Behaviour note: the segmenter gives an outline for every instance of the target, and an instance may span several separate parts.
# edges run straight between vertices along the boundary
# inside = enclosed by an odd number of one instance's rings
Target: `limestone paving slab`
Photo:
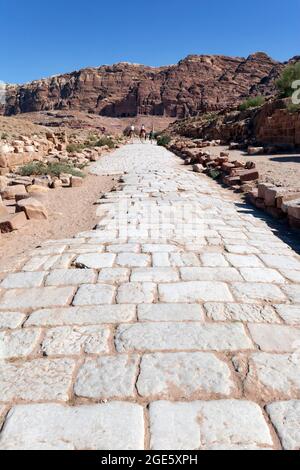
[[[0,402],[9,402],[18,400],[22,400],[31,402],[44,401],[68,401],[72,382],[72,376],[76,362],[70,359],[62,358],[64,359],[38,359],[26,362],[0,363]]]
[[[204,321],[204,315],[202,306],[198,304],[163,304],[160,303],[156,304],[141,304],[137,306],[138,312],[138,321],[149,321],[154,322],[171,321]]]
[[[56,309],[44,309],[33,312],[25,322],[25,326],[46,326],[83,325],[112,324],[122,323],[126,323],[134,320],[136,316],[136,306],[128,304],[120,305],[113,304],[115,305],[97,305],[89,307],[72,307]]]
[[[300,445],[300,429],[299,425],[300,419],[300,401],[296,400],[287,401],[277,402],[271,404],[267,406],[267,411],[276,430],[277,431],[283,447],[286,450],[290,450],[299,451]]]
[[[126,450],[142,450],[144,446],[144,426],[143,409],[140,405],[123,402],[112,402],[112,403],[70,407],[65,407],[58,404],[45,404],[21,405],[13,407],[7,417],[5,425],[0,436],[0,449],[21,450]]]
[[[241,448],[248,446],[270,447],[274,444],[271,435],[261,409],[256,403],[240,400],[222,400],[218,401],[181,403],[173,403],[165,401],[155,402],[150,405],[150,421],[151,449],[156,450],[162,449],[167,450],[177,449],[182,450],[209,450],[218,446],[235,446]]]
[[[163,322],[165,323],[144,323],[128,325],[120,325],[117,329],[115,339],[116,348],[118,352],[131,351],[142,351],[195,350],[214,350],[218,351],[250,350],[254,347],[244,328],[241,324],[205,324],[189,322],[185,323]]]
[[[101,357],[97,359],[89,359],[83,364],[79,370],[74,388],[75,394],[80,397],[102,399],[131,398],[135,396],[135,385],[138,369],[139,357],[132,355],[130,356],[122,355],[112,356]]]
[[[23,310],[39,308],[66,306],[70,303],[76,290],[72,287],[40,287],[42,288],[20,289],[10,289],[6,291],[0,300],[0,310],[18,309]]]
[[[51,328],[46,331],[45,337],[42,343],[42,352],[48,356],[81,354],[81,352],[98,354],[108,352],[109,350],[109,343],[110,331],[108,328],[97,326],[65,326],[61,327]]]
[[[11,359],[21,357],[25,357],[30,355],[34,352],[38,345],[41,335],[41,330],[32,328],[33,329],[24,329],[12,330],[4,331],[0,332],[0,360],[7,359]]]
[[[251,355],[249,363],[249,372],[246,379],[245,384],[247,392],[256,394],[259,392],[260,397],[266,401],[294,398],[300,398],[300,349],[298,354],[281,354],[259,353]]]
[[[97,201],[98,226],[66,240],[48,240],[21,260],[12,272],[8,270],[0,278],[0,404],[5,421],[0,433],[0,449],[83,449],[112,450],[140,449],[263,450],[281,447],[299,449],[299,409],[300,293],[299,289],[300,257],[284,242],[255,209],[241,211],[241,200],[204,175],[192,173],[182,165],[182,161],[160,146],[133,144],[103,157],[90,168],[97,174],[121,174],[120,186]]]
[[[147,354],[142,357],[140,368],[140,374],[137,383],[137,388],[140,395],[146,397],[153,397],[158,396],[161,398],[183,399],[182,398],[190,399],[195,396],[207,395],[211,394],[227,396],[231,394],[235,389],[235,385],[231,378],[231,373],[227,364],[219,359],[215,355],[208,353],[157,353],[152,355]]]

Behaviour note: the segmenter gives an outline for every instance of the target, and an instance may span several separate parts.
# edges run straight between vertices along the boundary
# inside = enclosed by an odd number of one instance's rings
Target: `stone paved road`
[[[120,190],[102,196],[98,203],[99,226],[70,240],[50,240],[32,252],[15,272],[6,273],[0,285],[0,400],[0,449],[295,449],[300,449],[300,257],[286,244],[280,240],[259,214],[247,209],[228,192],[203,175],[196,175],[187,170],[179,159],[164,149],[148,145],[130,145],[102,159],[94,165],[92,172],[123,174]]]

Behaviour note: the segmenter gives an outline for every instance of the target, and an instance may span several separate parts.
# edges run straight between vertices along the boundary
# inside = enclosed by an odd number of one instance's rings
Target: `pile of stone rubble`
[[[220,152],[219,156],[214,155],[206,148],[220,145],[220,141],[205,141],[201,139],[192,140],[180,138],[171,142],[168,148],[173,152],[184,159],[186,165],[192,165],[194,172],[201,173],[205,173],[214,178],[219,180],[224,184],[239,192],[245,193],[248,200],[258,208],[267,212],[274,217],[278,219],[286,219],[291,227],[296,229],[300,229],[300,188],[293,188],[279,187],[271,184],[259,183],[259,173],[254,162],[250,161],[245,163],[237,160],[233,161],[229,161],[229,152]],[[249,156],[263,153],[263,148],[250,147],[248,151]],[[233,149],[238,144],[231,144],[228,148]]]

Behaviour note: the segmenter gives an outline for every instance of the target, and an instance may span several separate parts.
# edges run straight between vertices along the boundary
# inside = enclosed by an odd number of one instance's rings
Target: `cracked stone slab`
[[[228,287],[225,283],[216,282],[197,281],[199,282],[183,282],[158,285],[160,301],[169,303],[184,302],[189,302],[187,303],[202,301],[232,301],[233,299]]]
[[[234,268],[226,267],[185,267],[180,269],[181,276],[183,281],[223,281],[227,282],[243,280],[238,271]]]
[[[267,352],[294,352],[299,350],[300,344],[300,329],[291,326],[279,325],[269,325],[249,324],[248,326],[252,337],[254,342],[258,345],[261,350]]]
[[[102,268],[99,274],[98,281],[98,282],[103,283],[115,283],[119,284],[124,283],[129,281],[130,274],[130,270],[126,268]]]
[[[128,325],[120,325],[117,329],[115,340],[116,347],[118,352],[133,351],[143,351],[192,350],[209,350],[224,351],[244,350],[253,349],[253,345],[244,328],[241,324],[216,324],[186,323],[171,323],[144,323]]]
[[[286,297],[279,287],[273,284],[265,283],[248,283],[234,283],[231,285],[232,291],[238,301],[247,302],[269,301],[276,302],[285,301]]]
[[[23,323],[27,316],[23,314],[18,312],[0,312],[0,329],[12,329],[20,327]]]
[[[151,262],[151,258],[150,256],[145,254],[127,253],[121,253],[117,255],[116,263],[118,266],[125,267],[145,267],[150,266]]]
[[[218,321],[235,321],[259,323],[280,323],[280,321],[272,307],[268,305],[249,304],[231,303],[205,303],[204,307],[206,311],[207,315],[211,320]]]
[[[198,304],[139,304],[138,307],[138,317],[139,321],[150,321],[154,322],[167,321],[204,321],[204,315],[202,307]]]
[[[282,284],[286,283],[286,281],[276,270],[269,268],[242,268],[241,267],[240,272],[245,281],[250,282],[264,282],[269,283],[273,282],[278,284]]]
[[[91,253],[87,254],[84,254],[77,257],[75,263],[78,266],[83,266],[87,268],[96,269],[104,268],[108,267],[112,267],[116,257],[116,255],[111,253]]]
[[[42,350],[47,356],[80,354],[81,352],[98,354],[109,352],[109,345],[110,331],[108,328],[96,326],[66,326],[53,328],[47,330],[42,345]]]
[[[118,289],[117,295],[116,299],[118,304],[131,304],[135,303],[137,304],[150,303],[154,302],[156,294],[156,284],[149,282],[142,283],[134,282],[130,282],[121,285]]]
[[[135,397],[135,385],[138,368],[139,358],[135,356],[117,355],[119,356],[108,356],[95,359],[87,359],[85,363],[80,367],[74,388],[75,394],[80,397],[103,399],[131,398]]]
[[[68,407],[57,404],[47,404],[21,405],[13,407],[9,413],[4,427],[0,436],[0,449],[13,450],[111,450],[144,450],[144,426],[143,409],[140,405],[123,402],[113,402],[113,403]]]
[[[300,325],[300,305],[275,305],[276,310],[283,320],[287,323],[293,325]]]
[[[199,396],[214,394],[216,395],[229,396],[235,389],[235,385],[231,377],[231,373],[227,364],[219,359],[214,354],[208,353],[158,353],[143,355],[140,369],[140,373],[137,384],[137,388],[140,395],[146,397],[157,397],[165,399],[180,399],[184,398],[189,399]]]
[[[222,400],[206,402],[200,401],[186,403],[173,403],[165,401],[152,403],[150,407],[150,424],[151,450],[171,450],[175,449],[186,450],[209,450],[213,448],[224,446],[229,447],[233,446],[240,449],[246,446],[273,447],[273,442],[269,429],[259,406],[253,402],[238,400]]]
[[[59,401],[67,401],[69,398],[69,392],[72,382],[72,376],[75,365],[75,361],[63,358],[50,360],[46,359],[38,359],[27,362],[0,363],[0,401],[7,402],[18,400],[31,401],[29,402],[56,400]]]
[[[42,288],[22,289],[11,289],[5,292],[0,301],[0,310],[18,309],[22,310],[39,308],[56,307],[65,306],[69,304],[73,297],[75,290],[73,287],[40,287]]]
[[[126,304],[120,305],[113,304],[115,305],[99,305],[91,307],[73,307],[58,309],[44,309],[33,312],[29,317],[24,326],[53,326],[76,325],[95,325],[105,323],[109,324],[120,323],[126,323],[134,320],[136,316],[136,309],[135,305]]]
[[[112,285],[104,284],[87,284],[79,287],[79,288],[74,298],[73,303],[74,306],[86,306],[91,305],[112,304],[114,299],[115,293],[115,289]]]
[[[263,264],[257,256],[253,255],[242,255],[230,254],[226,254],[227,259],[232,265],[233,266],[237,268],[248,267],[246,268],[255,267],[263,267]]]
[[[286,256],[273,254],[271,255],[260,255],[260,257],[265,264],[269,267],[279,269],[291,269],[300,270],[300,262],[299,260],[292,256]]]
[[[249,363],[249,372],[246,379],[245,384],[247,392],[257,394],[259,391],[259,396],[266,401],[282,399],[300,398],[300,351],[299,354],[281,354],[259,353],[251,355]]]
[[[28,356],[32,354],[38,346],[41,335],[41,329],[23,329],[19,330],[6,331],[0,332],[0,359],[9,359]]]
[[[299,450],[300,446],[300,401],[296,400],[290,401],[276,402],[267,406],[267,411],[274,426],[278,434],[282,444],[284,450],[295,451]]]
[[[44,272],[26,272],[12,273],[7,276],[0,284],[1,288],[9,289],[26,288],[32,288],[41,286],[45,277],[47,273],[43,271]]]
[[[57,286],[87,284],[91,284],[96,281],[97,276],[94,270],[87,269],[59,269],[55,270],[52,270],[47,277],[45,284],[47,286]]]
[[[179,274],[176,269],[168,268],[159,268],[155,267],[153,268],[136,268],[132,270],[131,279],[132,282],[170,282],[179,281]]]

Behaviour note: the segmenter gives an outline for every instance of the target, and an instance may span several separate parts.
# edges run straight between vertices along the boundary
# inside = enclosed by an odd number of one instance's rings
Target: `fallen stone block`
[[[7,233],[21,228],[26,224],[27,220],[26,216],[24,212],[20,212],[20,213],[11,214],[4,216],[0,217],[0,229],[1,233]]]
[[[233,163],[227,162],[222,164],[222,171],[229,173],[231,172],[231,170],[235,168],[235,165]]]
[[[256,155],[263,154],[264,152],[264,147],[248,147],[248,151],[247,151],[249,155]]]
[[[43,219],[47,219],[48,217],[47,211],[43,205],[37,200],[33,198],[27,198],[29,199],[25,199],[18,201],[17,206],[17,210],[18,212],[23,211],[25,212],[27,218],[30,219],[40,220]]]
[[[257,170],[253,169],[255,170],[242,170],[238,173],[242,182],[253,181],[258,179],[259,178],[259,174]]]
[[[282,208],[284,203],[291,201],[294,201],[300,199],[300,191],[295,191],[289,190],[288,192],[284,194],[277,197],[276,200],[276,205],[278,208],[283,210]]]
[[[8,179],[4,176],[0,176],[0,192],[4,190],[8,185]]]
[[[295,200],[283,203],[282,207],[285,212],[287,212],[288,216],[298,220],[300,220],[300,198]]]
[[[203,173],[203,172],[205,169],[203,165],[201,164],[195,164],[193,167],[193,171],[197,173]]]
[[[239,176],[226,176],[223,178],[223,182],[228,185],[231,186],[239,185],[241,184],[241,180]]]
[[[265,193],[266,189],[270,188],[274,188],[274,185],[273,185],[269,183],[262,183],[258,184],[258,197],[262,199],[265,199]]]
[[[15,185],[13,186],[9,186],[4,189],[1,193],[3,199],[14,200],[17,194],[26,194],[26,189],[24,185]]]
[[[72,176],[70,179],[71,188],[72,187],[78,187],[82,186],[83,182],[83,178],[81,177],[76,176]]]

